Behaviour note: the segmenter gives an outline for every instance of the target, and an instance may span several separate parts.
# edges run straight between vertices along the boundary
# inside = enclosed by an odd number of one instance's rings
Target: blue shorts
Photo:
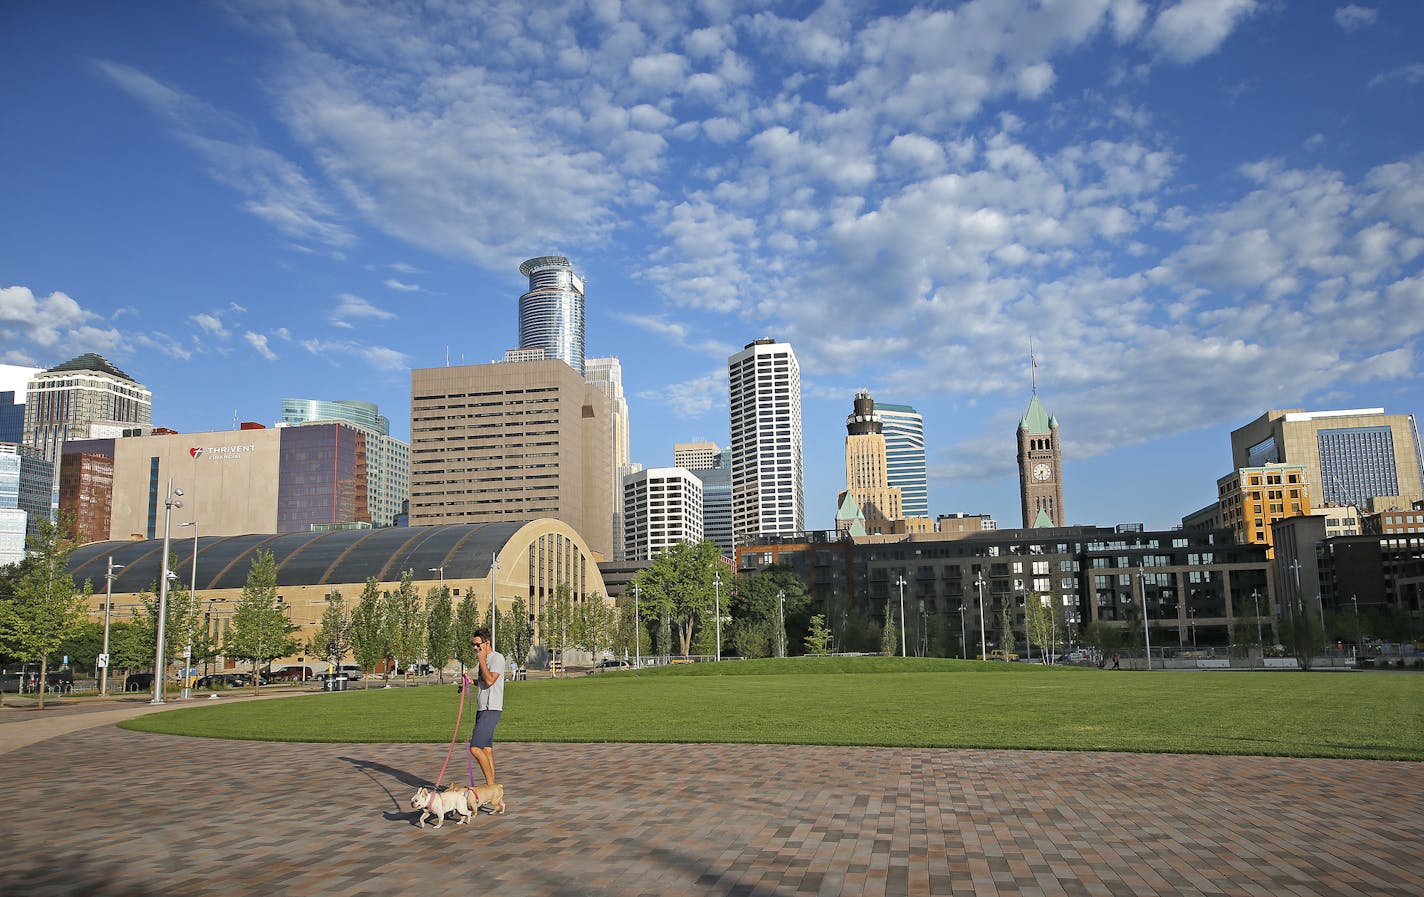
[[[476,712],[476,718],[469,743],[471,747],[482,748],[492,748],[495,729],[500,719],[502,711],[498,710],[481,710]]]

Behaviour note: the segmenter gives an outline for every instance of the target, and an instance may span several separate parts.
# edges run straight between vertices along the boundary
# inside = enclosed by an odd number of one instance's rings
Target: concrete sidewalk
[[[446,744],[352,745],[233,742],[128,732],[106,724],[14,748],[4,755],[5,786],[0,811],[0,890],[6,897],[299,895],[303,897],[388,897],[393,893],[530,895],[733,895],[737,897],[971,895],[1002,897],[1277,897],[1416,897],[1424,891],[1424,763],[1128,754],[739,745],[497,744],[496,755],[510,813],[437,829],[416,829],[408,798],[441,770]],[[138,711],[140,707],[91,712],[89,722]],[[458,754],[445,781],[466,776]]]

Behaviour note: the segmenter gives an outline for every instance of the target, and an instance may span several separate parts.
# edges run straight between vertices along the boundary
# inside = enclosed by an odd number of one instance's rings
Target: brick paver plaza
[[[1085,753],[765,746],[498,744],[499,773],[508,790],[509,814],[420,830],[407,803],[414,789],[438,774],[446,745],[308,745],[217,741],[130,733],[106,723],[0,753],[5,776],[0,818],[0,895],[105,895],[383,897],[394,895],[892,895],[1357,895],[1415,897],[1424,893],[1424,763]],[[34,724],[6,710],[3,729]],[[453,775],[466,775],[458,753]]]

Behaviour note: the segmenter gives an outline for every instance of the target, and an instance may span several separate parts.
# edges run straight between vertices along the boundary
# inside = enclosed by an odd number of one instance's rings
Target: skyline
[[[0,223],[0,363],[49,367],[97,351],[154,392],[154,424],[192,433],[280,419],[282,398],[375,401],[399,438],[409,439],[410,370],[495,360],[516,345],[521,260],[563,254],[587,280],[587,357],[619,356],[631,415],[632,461],[668,467],[674,444],[703,438],[728,446],[726,359],[762,336],[791,343],[803,367],[807,528],[831,529],[843,479],[844,422],[857,389],[924,414],[931,513],[989,513],[1004,526],[1018,521],[1014,434],[1036,372],[1040,400],[1062,426],[1068,523],[1170,526],[1215,498],[1215,480],[1231,470],[1229,433],[1271,409],[1378,408],[1417,415],[1424,407],[1416,346],[1424,314],[1424,151],[1420,138],[1424,10],[1414,3],[1280,4],[1247,0],[974,2],[941,9],[832,3],[566,4],[483,4],[454,10],[277,1],[219,4],[10,3],[0,14],[6,71],[0,93],[15,135],[0,150],[8,213]]]

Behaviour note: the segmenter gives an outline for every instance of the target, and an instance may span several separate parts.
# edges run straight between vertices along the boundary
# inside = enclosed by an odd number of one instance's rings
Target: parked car
[[[605,659],[594,666],[589,672],[595,673],[613,670],[620,670],[631,669],[631,664],[627,661],[619,659]]]
[[[338,666],[338,672],[353,681],[359,680],[363,678],[363,674],[359,665],[350,663],[343,663]]]
[[[977,660],[1002,661],[1018,661],[1019,655],[1012,652],[999,649],[989,651],[988,656],[981,654],[977,656]]]
[[[124,685],[124,691],[129,692],[140,692],[152,690],[153,686],[154,675],[151,673],[132,673],[125,678]]]

